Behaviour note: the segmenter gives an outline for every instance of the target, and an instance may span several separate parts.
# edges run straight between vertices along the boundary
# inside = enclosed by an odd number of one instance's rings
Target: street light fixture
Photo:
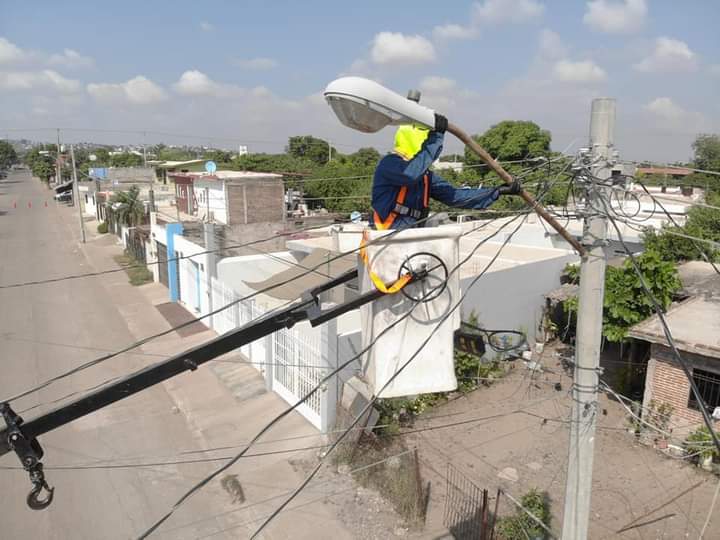
[[[331,82],[327,87],[324,93],[326,100],[342,123],[351,128],[367,133],[374,133],[389,125],[414,124],[419,124],[432,129],[435,123],[435,112],[430,109],[400,95],[371,80],[359,77],[344,77]]]
[[[435,124],[435,111],[392,91],[373,81],[359,77],[342,77],[331,82],[326,88],[324,94],[326,100],[342,124],[359,131],[367,133],[374,133],[389,125],[418,124],[433,130]],[[513,184],[514,178],[473,139],[455,124],[448,123],[447,130],[458,138],[477,155],[507,184]],[[583,256],[586,252],[585,248],[552,216],[527,191],[522,190],[520,194],[529,207],[533,209]]]

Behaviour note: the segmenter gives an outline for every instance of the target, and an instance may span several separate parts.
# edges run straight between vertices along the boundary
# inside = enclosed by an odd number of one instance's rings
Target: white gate
[[[273,390],[284,399],[293,405],[310,392],[322,379],[327,370],[323,363],[320,339],[320,328],[313,328],[303,325],[299,325],[292,329],[284,329],[277,332],[273,335]],[[324,390],[319,389],[296,409],[318,429],[322,429],[322,402]]]
[[[211,323],[214,330],[219,334],[223,334],[238,327],[239,326],[238,303],[230,304],[237,301],[239,297],[234,290],[224,285],[222,281],[212,278],[211,282],[212,292],[212,302],[213,312],[225,306],[230,306],[213,315]]]

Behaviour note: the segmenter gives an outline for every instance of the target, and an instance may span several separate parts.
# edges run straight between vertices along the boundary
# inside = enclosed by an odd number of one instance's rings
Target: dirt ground
[[[531,372],[520,362],[500,381],[428,411],[403,436],[406,447],[418,448],[423,478],[431,482],[427,520],[423,531],[408,529],[376,492],[351,483],[349,475],[338,474],[336,467],[327,467],[321,479],[334,485],[333,496],[326,500],[347,527],[362,539],[401,538],[451,538],[443,521],[446,503],[448,467],[452,466],[469,481],[489,491],[492,510],[497,489],[501,488],[517,500],[532,487],[548,493],[552,518],[551,528],[555,536],[560,537],[568,451],[571,377],[565,375],[552,349],[544,355],[545,373]],[[590,538],[665,539],[700,538],[719,479],[682,459],[670,457],[653,448],[640,444],[628,431],[625,411],[620,404],[601,395],[595,450]],[[712,514],[703,538],[720,538],[720,509]],[[499,516],[509,515],[516,509],[507,497],[501,497]]]

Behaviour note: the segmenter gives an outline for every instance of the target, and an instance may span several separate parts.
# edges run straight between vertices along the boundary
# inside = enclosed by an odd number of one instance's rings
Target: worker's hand
[[[434,131],[443,134],[446,132],[448,126],[448,122],[447,118],[442,115],[435,113],[435,122]]]
[[[508,185],[503,185],[498,188],[498,194],[502,196],[503,195],[518,195],[522,190],[522,186],[518,178],[514,178],[512,183]]]

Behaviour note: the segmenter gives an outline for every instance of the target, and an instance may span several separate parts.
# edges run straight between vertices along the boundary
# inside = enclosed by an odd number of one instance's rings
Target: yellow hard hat
[[[409,124],[407,125],[401,125],[397,130],[395,135],[394,152],[400,155],[404,158],[408,160],[412,159],[420,150],[429,133],[429,129]]]

